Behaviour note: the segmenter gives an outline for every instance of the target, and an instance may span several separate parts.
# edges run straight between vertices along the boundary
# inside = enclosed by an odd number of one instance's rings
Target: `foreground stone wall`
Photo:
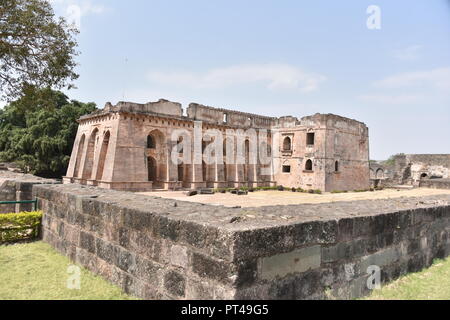
[[[433,259],[448,256],[450,252],[450,196],[443,196],[307,205],[249,208],[229,208],[196,204],[73,185],[34,186],[34,191],[44,212],[43,239],[73,260],[121,287],[128,293],[147,299],[349,299],[367,295],[367,267],[374,265],[380,266],[383,282],[390,281],[404,274],[417,271],[431,264]]]

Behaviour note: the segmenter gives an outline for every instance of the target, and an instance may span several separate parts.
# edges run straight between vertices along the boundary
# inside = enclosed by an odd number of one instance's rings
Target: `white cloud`
[[[83,0],[85,1],[77,0],[50,0],[57,13],[65,17],[69,24],[73,24],[79,29],[81,29],[81,19],[86,16],[91,15],[95,15],[102,14],[109,9],[103,5],[94,3],[94,0]]]
[[[422,98],[422,96],[418,95],[411,95],[403,94],[395,95],[377,94],[374,94],[370,95],[362,95],[357,98],[362,101],[366,102],[382,104],[391,104],[395,105],[402,104],[410,104],[419,102]]]
[[[283,89],[289,89],[298,90],[302,92],[310,92],[318,89],[320,83],[326,80],[325,76],[318,74],[305,72],[298,68],[290,65],[282,64],[249,64],[247,65],[239,65],[221,68],[215,68],[203,73],[185,72],[151,72],[147,75],[150,81],[160,84],[174,86],[180,86],[203,89],[206,88],[222,88],[247,84],[264,84],[267,88],[272,90]]]
[[[413,45],[402,49],[395,50],[394,53],[394,57],[399,60],[404,61],[415,61],[419,59],[420,57],[420,52],[423,46],[419,45]]]
[[[450,68],[437,68],[429,71],[411,72],[403,73],[391,76],[379,81],[375,82],[374,86],[381,88],[389,88],[389,89],[420,86],[422,88],[427,87],[431,87],[437,89],[446,90],[450,90]]]

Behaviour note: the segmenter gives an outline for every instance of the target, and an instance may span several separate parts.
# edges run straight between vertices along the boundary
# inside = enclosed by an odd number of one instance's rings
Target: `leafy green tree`
[[[21,168],[30,173],[45,177],[59,178],[65,175],[76,135],[78,126],[76,120],[82,116],[97,110],[94,103],[82,103],[74,100],[70,101],[63,93],[46,89],[35,91],[7,105],[0,113],[0,161],[17,163]]]
[[[79,77],[73,70],[76,65],[74,58],[78,53],[75,49],[77,45],[74,37],[78,32],[75,27],[69,26],[63,18],[56,18],[52,8],[47,0],[0,0],[0,98],[10,101],[22,95],[24,90],[30,87],[59,89],[72,86],[70,82]]]

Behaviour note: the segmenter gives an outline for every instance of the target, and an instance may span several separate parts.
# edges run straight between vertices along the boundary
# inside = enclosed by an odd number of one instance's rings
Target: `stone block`
[[[211,284],[207,281],[200,281],[189,278],[187,279],[186,288],[186,299],[201,300],[213,300],[214,298],[214,284]]]
[[[231,271],[230,263],[222,260],[214,259],[199,253],[192,253],[192,271],[200,276],[199,277],[212,279],[224,283],[230,282],[229,276],[230,277],[232,276]]]
[[[344,261],[352,259],[353,255],[353,244],[349,242],[342,242],[334,246],[324,247],[322,247],[322,262],[325,263],[335,262],[340,261]]]
[[[178,297],[183,297],[185,296],[186,286],[186,281],[185,277],[181,274],[175,271],[169,271],[165,274],[164,279],[164,285],[166,292],[170,295],[172,295]]]
[[[171,257],[170,257],[172,265],[176,266],[187,269],[189,263],[189,259],[188,252],[186,247],[177,245],[173,245],[171,249]]]
[[[258,262],[258,278],[265,280],[272,280],[278,277],[283,277],[289,274],[301,273],[306,271],[315,269],[320,267],[321,263],[321,246],[313,246],[287,253],[259,259]]]
[[[97,254],[99,258],[113,265],[117,265],[119,262],[118,263],[119,257],[119,248],[110,243],[107,242],[97,237],[96,242]]]
[[[365,273],[369,266],[375,266],[382,267],[390,264],[395,262],[401,257],[399,249],[395,247],[390,248],[386,249],[373,254],[362,258],[360,264],[360,269],[361,273]]]
[[[91,253],[95,253],[96,249],[96,245],[95,238],[92,234],[82,231],[80,233],[80,239],[79,246],[84,249]]]

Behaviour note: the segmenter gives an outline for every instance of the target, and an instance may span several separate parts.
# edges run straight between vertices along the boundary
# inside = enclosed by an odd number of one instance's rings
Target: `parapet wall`
[[[450,189],[450,179],[428,179],[420,181],[420,187],[430,188],[435,189]]]
[[[450,254],[450,196],[350,202],[325,204],[248,208],[225,208],[72,185],[34,186],[34,192],[44,213],[43,228],[43,239],[73,260],[121,287],[128,293],[147,299],[349,299],[369,294],[367,267],[374,265],[381,267],[381,280],[385,282],[430,265],[435,258],[443,258]]]
[[[6,171],[0,172],[0,201],[13,201],[32,200],[32,191],[33,185],[40,184],[44,184],[59,183],[55,180],[41,178],[27,174],[17,173]],[[33,204],[5,204],[0,206],[0,213],[10,213],[26,211],[31,211]]]

